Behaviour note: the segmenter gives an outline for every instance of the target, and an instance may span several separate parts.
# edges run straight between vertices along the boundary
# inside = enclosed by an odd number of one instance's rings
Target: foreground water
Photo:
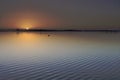
[[[64,33],[61,32],[57,33],[0,33],[0,80],[120,80],[120,33],[78,33],[74,32]]]

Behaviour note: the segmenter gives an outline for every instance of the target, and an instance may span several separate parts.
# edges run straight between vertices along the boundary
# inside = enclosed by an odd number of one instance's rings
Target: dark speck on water
[[[50,37],[50,35],[47,36]]]

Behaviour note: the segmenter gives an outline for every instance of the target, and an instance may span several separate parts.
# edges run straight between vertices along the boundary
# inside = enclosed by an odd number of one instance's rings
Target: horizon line
[[[120,29],[20,29],[16,28],[18,29],[0,29],[0,32],[120,32]]]

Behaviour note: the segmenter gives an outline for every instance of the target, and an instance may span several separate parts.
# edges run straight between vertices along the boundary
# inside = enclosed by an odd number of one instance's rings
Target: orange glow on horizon
[[[35,12],[24,12],[24,13],[21,11],[17,11],[19,12],[12,12],[8,14],[1,19],[1,25],[0,23],[1,26],[5,26],[7,28],[15,28],[16,30],[16,28],[20,29],[24,29],[29,28],[29,29],[34,28],[47,28],[51,27],[56,26],[59,24],[58,19],[55,19],[57,18],[46,13],[42,13],[41,11],[41,13]]]
[[[20,27],[18,27],[24,29],[29,30],[31,28],[33,28],[34,22],[29,20],[27,21],[23,21],[25,20],[21,21],[21,23],[19,23]]]
[[[33,26],[29,24],[25,24],[20,27],[22,28],[28,30],[33,27]]]
[[[27,30],[29,30],[29,27],[24,28]]]

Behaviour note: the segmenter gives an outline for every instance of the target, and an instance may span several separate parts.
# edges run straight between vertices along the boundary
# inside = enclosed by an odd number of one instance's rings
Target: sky
[[[23,28],[27,27],[32,28],[45,28],[49,29],[53,28],[58,29],[72,29],[91,28],[98,28],[96,29],[103,28],[120,28],[120,0],[0,0],[0,28]]]

